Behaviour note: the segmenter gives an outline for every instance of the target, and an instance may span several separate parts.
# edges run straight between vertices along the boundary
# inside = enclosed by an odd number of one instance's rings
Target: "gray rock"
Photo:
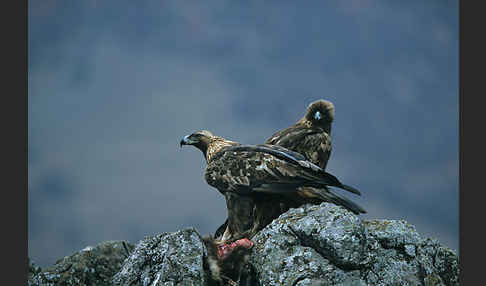
[[[121,269],[113,278],[113,285],[142,285],[146,286],[173,285],[206,285],[206,275],[203,265],[203,261],[206,251],[200,235],[192,228],[170,233],[163,233],[155,236],[147,237],[137,244],[131,256],[126,260]]]
[[[258,233],[252,240],[255,244],[252,250],[242,278],[239,285],[294,285],[298,286],[337,285],[343,286],[386,285],[459,285],[458,256],[451,250],[442,246],[434,239],[421,237],[413,226],[402,220],[362,220],[357,216],[343,208],[329,203],[319,205],[307,205],[301,208],[291,209],[280,216]],[[129,245],[126,251],[120,242],[110,242],[77,253],[60,261],[50,268],[42,270],[31,263],[29,285],[141,285],[145,286],[176,285],[217,285],[209,272],[208,253],[203,240],[196,230],[189,229],[147,237],[134,246]],[[127,252],[131,255],[123,261]]]
[[[342,208],[329,204],[324,204],[320,206],[307,206],[303,208],[292,209],[282,215],[261,231],[252,239],[255,245],[249,261],[254,268],[258,279],[262,285],[335,285],[340,283],[350,285],[366,285],[361,281],[360,272],[361,263],[367,258],[366,246],[367,248],[366,231],[358,217]]]
[[[441,246],[436,240],[423,238],[416,232],[414,227],[404,221],[388,220],[360,220],[357,216],[341,207],[326,203],[316,206],[307,206],[290,210],[275,220],[252,239],[255,243],[249,264],[255,269],[255,274],[262,285],[458,285],[459,272],[457,255],[451,250]]]
[[[28,257],[28,263],[29,267],[28,272],[28,279],[30,280],[36,275],[42,271],[41,267],[37,265],[32,261]]]
[[[120,270],[123,262],[135,246],[125,241],[106,241],[94,247],[89,246],[82,250],[77,252],[72,255],[59,260],[52,266],[42,270],[37,266],[29,262],[29,276],[28,285],[102,285],[111,285],[110,278]]]

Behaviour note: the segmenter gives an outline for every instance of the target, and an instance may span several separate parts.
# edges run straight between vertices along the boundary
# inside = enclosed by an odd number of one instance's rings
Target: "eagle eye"
[[[315,115],[314,113],[314,119],[316,120],[320,120],[322,117],[320,112],[319,111],[316,111]]]

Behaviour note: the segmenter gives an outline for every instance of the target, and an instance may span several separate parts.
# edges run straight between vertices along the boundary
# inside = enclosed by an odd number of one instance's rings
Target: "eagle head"
[[[216,153],[225,146],[238,145],[239,143],[222,138],[214,135],[210,132],[206,130],[201,130],[185,136],[181,139],[180,144],[181,148],[184,145],[192,145],[201,150],[207,161],[209,161],[211,156]]]
[[[184,145],[192,145],[199,149],[203,154],[205,157],[207,161],[207,157],[208,149],[210,145],[214,140],[214,138],[218,138],[215,136],[210,132],[206,130],[201,130],[193,133],[189,135],[184,136],[181,140],[180,143],[180,148]]]
[[[192,145],[200,149],[200,147],[205,146],[206,146],[210,143],[211,139],[211,138],[215,136],[210,132],[206,130],[201,130],[185,136],[181,139],[180,144],[181,148],[184,145]]]
[[[329,128],[334,119],[334,106],[332,102],[325,100],[320,99],[309,104],[307,108],[306,113],[303,119],[313,125],[317,125],[322,127],[326,129]]]

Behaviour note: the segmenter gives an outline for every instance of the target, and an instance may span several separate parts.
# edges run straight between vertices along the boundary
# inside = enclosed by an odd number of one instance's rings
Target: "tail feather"
[[[340,188],[350,192],[361,196],[361,195],[360,191],[355,188],[348,185],[343,184],[333,175],[327,172],[324,172],[324,176],[323,176],[325,183],[323,184],[327,185]]]
[[[306,188],[306,190],[309,190],[315,195],[324,201],[334,203],[334,204],[342,206],[349,210],[358,215],[362,213],[366,213],[366,212],[362,207],[346,198],[335,193],[330,189],[328,188]]]
[[[361,195],[360,191],[355,188],[348,185],[341,184],[341,186],[337,186],[343,189],[358,195],[361,196]]]

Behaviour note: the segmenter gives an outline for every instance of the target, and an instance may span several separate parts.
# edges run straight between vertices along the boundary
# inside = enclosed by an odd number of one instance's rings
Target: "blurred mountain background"
[[[128,240],[135,244],[146,236],[193,226],[202,234],[212,233],[226,218],[225,199],[204,181],[204,158],[196,148],[179,149],[180,137],[199,129],[206,129],[226,138],[248,144],[261,144],[274,132],[292,124],[300,118],[310,102],[322,98],[333,102],[337,110],[332,132],[333,150],[327,169],[347,184],[360,188],[363,196],[351,198],[368,211],[364,218],[403,219],[416,226],[418,231],[458,251],[458,1],[400,1],[350,0],[333,2],[309,1],[304,4],[290,1],[94,1],[31,0],[28,4],[28,256],[42,267],[87,246],[110,240]]]

